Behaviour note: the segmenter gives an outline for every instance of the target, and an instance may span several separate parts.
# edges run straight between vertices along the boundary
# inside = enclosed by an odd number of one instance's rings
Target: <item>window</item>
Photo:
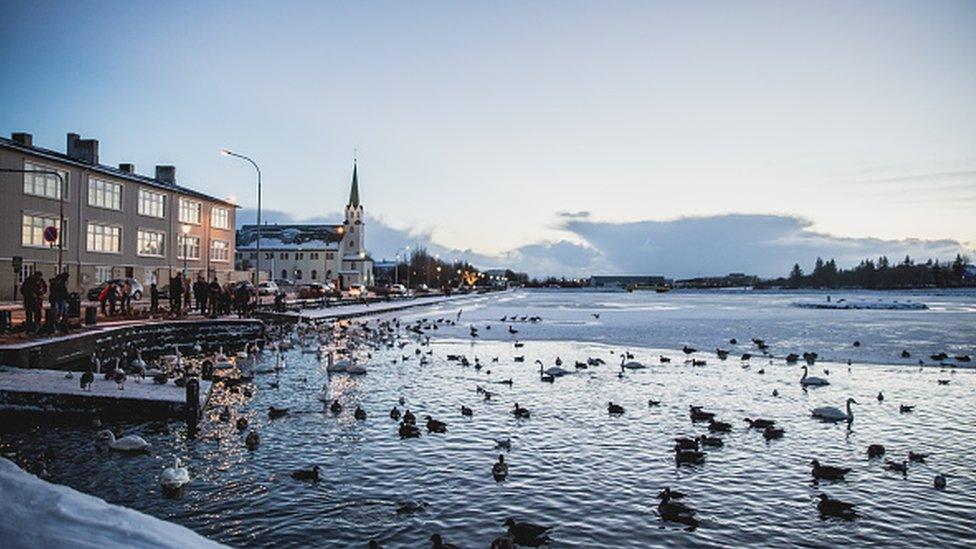
[[[122,185],[105,180],[89,177],[88,188],[88,204],[91,206],[115,210],[122,210],[122,205],[121,199],[122,195]]]
[[[303,260],[304,254],[303,252],[297,252],[295,255],[295,259],[298,260]]]
[[[257,253],[255,252],[251,252],[249,255],[250,259],[256,259],[257,257]]]
[[[144,189],[140,189],[138,197],[138,213],[145,216],[161,218],[165,218],[165,194]]]
[[[288,258],[288,253],[286,253],[284,252],[280,254],[280,259],[287,260]]]
[[[226,241],[216,240],[211,241],[210,254],[210,259],[213,261],[219,261],[224,262],[228,261],[229,257],[230,244]]]
[[[29,277],[34,273],[36,269],[36,265],[33,263],[22,263],[20,271],[17,273],[18,277],[18,284],[22,284]]]
[[[330,259],[328,260],[334,259],[334,253],[330,252],[327,252],[326,255],[326,259]]]
[[[310,253],[310,259],[313,260],[318,260],[319,258],[319,253],[315,252],[311,252],[313,253]]]
[[[52,246],[44,240],[43,233],[45,228],[51,226],[59,228],[60,226],[59,217],[54,215],[34,214],[23,213],[22,222],[22,245],[32,247],[47,247]],[[62,245],[66,248],[68,240],[65,234],[61,234]]]
[[[95,271],[95,279],[97,283],[105,282],[112,279],[112,266],[96,266]]]
[[[282,269],[281,274],[281,278],[283,279],[287,279],[287,271],[286,269]]]
[[[215,206],[211,210],[211,226],[215,228],[224,229],[230,229],[229,210],[223,207]]]
[[[31,195],[55,199],[59,199],[61,196],[60,182],[57,176],[50,174],[38,174],[24,173],[24,193]],[[63,170],[58,170],[51,167],[30,162],[24,162],[24,171],[51,171],[59,173],[63,179],[66,188],[68,181],[68,172]],[[65,191],[65,196],[67,199],[67,194]]]
[[[178,243],[179,247],[177,251],[177,257],[181,259],[193,259],[195,260],[200,258],[200,237],[185,235],[180,234]]]
[[[317,280],[317,270],[313,269],[311,272],[311,279],[313,280]]]
[[[185,223],[200,224],[201,216],[201,203],[196,201],[180,198],[179,201],[179,221]]]
[[[137,254],[143,256],[149,256],[160,257],[164,256],[164,249],[165,233],[156,231],[139,229],[137,241]]]
[[[274,258],[274,256],[273,252],[267,252],[264,254],[266,260],[273,260]]]
[[[121,253],[121,227],[117,226],[93,222],[87,223],[87,250],[91,252],[108,253]]]
[[[295,279],[297,280],[301,280],[302,278],[302,272],[300,269],[296,269],[295,272]]]

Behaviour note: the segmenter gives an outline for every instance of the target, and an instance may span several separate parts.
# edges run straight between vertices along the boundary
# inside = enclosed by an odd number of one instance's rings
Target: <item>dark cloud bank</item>
[[[785,275],[796,261],[809,270],[815,257],[835,258],[840,266],[851,266],[864,258],[886,255],[890,258],[950,259],[958,253],[972,254],[973,250],[956,240],[886,240],[874,238],[845,238],[811,231],[811,222],[794,216],[739,214],[681,218],[673,220],[612,223],[591,220],[587,212],[561,212],[557,214],[560,228],[576,236],[583,244],[567,241],[547,242],[522,246],[499,256],[488,256],[471,251],[446,248],[433,242],[429,232],[394,229],[379,218],[368,218],[368,246],[374,259],[393,258],[396,250],[407,244],[426,246],[429,251],[447,258],[457,257],[488,267],[507,267],[536,276],[548,275],[578,277],[594,274],[662,274],[677,278],[740,272],[769,276]],[[263,220],[269,223],[334,222],[342,217],[338,214],[299,220],[284,212],[264,211]],[[254,210],[240,210],[237,223],[254,222]]]

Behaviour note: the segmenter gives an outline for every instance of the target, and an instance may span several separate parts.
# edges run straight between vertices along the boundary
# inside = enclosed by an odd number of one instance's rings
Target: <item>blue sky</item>
[[[734,270],[781,272],[789,267],[758,259],[745,265],[728,260],[693,269],[693,256],[652,254],[686,232],[658,231],[664,225],[688,230],[687,219],[718,220],[697,224],[696,241],[680,240],[688,250],[714,242],[733,228],[746,242],[771,241],[770,215],[792,230],[788,243],[824,238],[818,252],[846,257],[854,240],[865,256],[905,249],[938,254],[972,250],[976,227],[976,2],[625,2],[445,3],[436,2],[116,3],[3,2],[0,29],[0,132],[31,131],[40,145],[62,150],[69,130],[100,139],[103,163],[133,162],[145,174],[156,164],[175,163],[180,182],[254,206],[253,176],[249,166],[217,154],[225,146],[256,158],[265,173],[265,207],[294,219],[315,218],[340,209],[347,196],[353,149],[358,149],[363,200],[371,217],[389,235],[521,264],[540,272],[647,269],[678,274]],[[804,260],[812,248],[777,242],[776,261]],[[389,255],[396,243],[376,242],[373,255]],[[559,212],[587,212],[571,222]],[[635,231],[648,248],[629,241]]]

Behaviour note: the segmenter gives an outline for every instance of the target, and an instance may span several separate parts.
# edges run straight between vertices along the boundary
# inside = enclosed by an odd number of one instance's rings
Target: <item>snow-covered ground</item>
[[[0,457],[0,523],[0,545],[8,549],[46,547],[88,547],[99,548],[116,547],[177,548],[222,547],[184,527],[123,507],[110,504],[101,499],[79,492],[67,487],[46,482],[24,471],[11,461]]]
[[[799,302],[793,304],[794,307],[813,309],[861,310],[924,310],[929,307],[924,303],[916,301],[906,301],[877,299],[873,300],[855,299],[839,299],[835,301]]]

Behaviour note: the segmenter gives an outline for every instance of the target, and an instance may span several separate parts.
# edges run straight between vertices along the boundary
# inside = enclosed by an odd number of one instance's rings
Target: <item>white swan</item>
[[[555,366],[548,368],[544,369],[541,361],[538,361],[540,366],[540,374],[543,374],[554,377],[561,377],[567,375],[571,372],[560,367]]]
[[[171,370],[175,370],[180,368],[182,364],[182,356],[178,347],[179,346],[174,346],[174,354],[160,356],[160,359],[167,368]]]
[[[334,373],[345,372],[347,367],[352,363],[349,359],[344,359],[334,360],[333,355],[330,353],[328,356],[328,364],[326,368],[326,372]]]
[[[804,386],[822,386],[829,385],[829,381],[823,378],[811,376],[808,376],[808,370],[807,366],[802,366],[804,373],[800,380],[800,384]]]
[[[136,354],[136,358],[131,361],[130,365],[133,371],[138,372],[144,372],[147,368],[147,363],[143,359],[141,354],[141,350],[137,350]]]
[[[223,346],[220,346],[217,353],[213,357],[213,361],[215,369],[229,369],[234,367],[234,364],[224,352]]]
[[[638,361],[626,361],[625,356],[621,355],[621,368],[632,369],[643,369],[648,367],[642,363]]]
[[[842,421],[853,422],[854,416],[851,408],[851,404],[857,404],[856,400],[852,398],[848,398],[846,404],[846,413],[838,408],[833,406],[829,406],[819,407],[812,410],[812,416],[825,421]]]
[[[322,402],[327,403],[331,402],[332,400],[329,395],[329,387],[327,384],[322,387],[321,391],[317,394],[317,399]]]
[[[183,466],[179,457],[175,457],[173,466],[164,468],[160,479],[161,486],[164,492],[174,492],[178,491],[190,481],[188,470]]]
[[[274,368],[275,372],[280,371],[285,369],[286,364],[282,353],[276,353],[276,360]]]
[[[345,372],[350,375],[363,375],[367,373],[366,367],[354,362],[345,367]]]
[[[145,439],[136,435],[129,435],[116,439],[115,434],[110,430],[106,429],[97,433],[98,438],[108,440],[108,447],[114,450],[125,452],[148,452],[151,446]]]

